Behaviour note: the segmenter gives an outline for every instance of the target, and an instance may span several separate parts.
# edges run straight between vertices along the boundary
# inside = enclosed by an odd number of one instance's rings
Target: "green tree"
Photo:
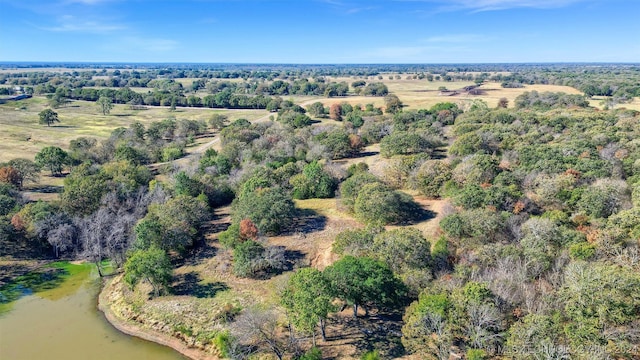
[[[402,330],[402,343],[408,352],[431,358],[443,358],[448,359],[453,339],[453,335],[451,327],[448,323],[449,314],[453,306],[448,294],[446,293],[435,293],[423,292],[417,301],[415,301],[407,308],[403,317],[404,323]]]
[[[436,148],[445,144],[441,141],[434,138],[421,136],[421,135],[415,132],[403,131],[395,131],[391,134],[383,138],[380,144],[380,153],[383,157],[388,158],[392,156],[402,154],[404,155],[420,153],[427,153],[429,154]]]
[[[445,183],[451,179],[452,175],[451,169],[449,164],[440,160],[428,160],[420,166],[417,172],[413,177],[411,182],[413,186],[424,195],[433,198],[437,198],[441,196],[441,191]]]
[[[324,105],[320,102],[316,102],[308,105],[306,111],[312,115],[312,116],[317,117],[325,117],[326,115]]]
[[[125,264],[124,270],[125,272],[124,280],[131,288],[135,287],[142,279],[147,282],[152,286],[155,297],[159,296],[160,292],[166,290],[172,278],[172,268],[168,255],[162,250],[154,247],[144,250],[137,250],[133,252]]]
[[[402,111],[403,104],[397,96],[393,94],[389,94],[384,97],[385,107],[385,112],[390,114],[394,114],[399,112]]]
[[[382,232],[375,237],[374,242],[374,252],[380,260],[384,261],[395,273],[401,273],[411,269],[419,269],[428,271],[431,263],[430,244],[424,237],[421,231],[415,228],[405,227]]]
[[[328,314],[334,310],[329,284],[323,273],[313,268],[304,268],[299,270],[291,276],[281,297],[281,302],[288,312],[291,323],[298,329],[307,333],[312,333],[313,337],[313,344],[315,347],[315,328],[319,325],[321,330],[322,338],[326,341],[326,336],[325,327]]]
[[[315,161],[304,166],[303,172],[290,178],[290,183],[293,187],[293,197],[297,199],[320,198],[330,198],[334,196],[336,185],[335,179],[323,169],[322,165]]]
[[[113,107],[113,101],[111,97],[103,96],[101,96],[96,102],[99,108],[103,115],[105,115],[109,114]]]
[[[281,188],[257,188],[253,191],[249,191],[243,194],[240,194],[233,204],[233,216],[234,222],[239,222],[244,219],[248,218],[257,226],[261,233],[266,234],[277,234],[291,222],[295,209],[291,196]]]
[[[405,287],[395,276],[389,267],[382,262],[366,257],[357,258],[352,256],[346,256],[325,269],[324,273],[329,282],[334,296],[353,306],[354,312],[354,317],[357,317],[358,306],[362,306],[365,310],[366,315],[368,315],[368,306],[390,306],[397,305],[405,295]]]
[[[220,130],[225,127],[228,122],[228,116],[223,114],[218,114],[216,113],[211,116],[209,120],[209,124],[212,128],[216,130]]]
[[[69,159],[68,153],[58,147],[53,146],[49,146],[44,148],[36,154],[35,159],[37,165],[43,167],[47,167],[51,172],[52,176],[60,175],[62,172],[63,166],[67,164]]]
[[[341,183],[340,188],[339,187],[341,200],[342,205],[346,207],[348,211],[353,212],[355,203],[358,193],[364,185],[374,183],[380,183],[380,180],[376,176],[366,171],[358,172]]]
[[[40,174],[40,167],[34,162],[30,160],[22,158],[17,158],[9,161],[7,164],[13,168],[17,170],[20,175],[20,182],[18,185],[19,188],[22,188],[24,181],[37,182]]]
[[[162,204],[154,204],[149,207],[149,211],[146,217],[159,223],[163,230],[162,242],[159,246],[161,249],[183,251],[192,246],[200,229],[201,224],[210,217],[210,213],[206,200],[185,195],[179,195]]]
[[[44,125],[45,124],[48,126],[56,122],[60,122],[59,118],[57,113],[50,109],[45,109],[38,114],[39,116],[39,123]]]
[[[354,204],[354,213],[357,218],[367,224],[382,225],[398,223],[412,219],[419,213],[420,209],[410,196],[404,193],[390,189],[388,186],[380,183],[371,183],[363,186],[359,192]]]

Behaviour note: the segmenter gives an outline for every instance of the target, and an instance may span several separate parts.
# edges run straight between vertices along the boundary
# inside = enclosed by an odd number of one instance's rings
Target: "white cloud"
[[[486,36],[478,34],[447,34],[443,35],[439,35],[430,37],[424,40],[425,42],[432,43],[461,43],[482,42],[490,40],[490,38]]]
[[[102,3],[108,2],[114,0],[65,0],[64,3],[67,4],[75,4],[73,3],[88,5],[96,5]]]
[[[96,33],[108,33],[120,30],[126,29],[127,27],[121,24],[111,24],[93,20],[83,20],[71,15],[65,15],[57,19],[57,25],[46,27],[36,26],[40,29],[53,32],[73,32]]]
[[[428,2],[441,4],[440,11],[471,10],[475,12],[487,11],[504,10],[514,8],[534,8],[543,9],[558,8],[581,2],[592,2],[597,0],[398,0],[401,1],[405,1]]]

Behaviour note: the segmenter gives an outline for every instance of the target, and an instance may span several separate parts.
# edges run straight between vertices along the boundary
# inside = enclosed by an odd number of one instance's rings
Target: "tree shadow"
[[[286,263],[284,271],[291,271],[295,268],[299,266],[301,261],[305,258],[305,254],[300,251],[296,250],[285,249],[285,255]]]
[[[434,150],[431,155],[431,159],[438,160],[442,160],[447,158],[447,149],[445,148],[438,148]]]
[[[311,233],[321,231],[325,229],[327,222],[327,218],[313,210],[309,209],[298,209],[291,223],[281,234],[286,236],[297,235],[305,236]]]
[[[195,272],[190,272],[188,273],[179,275],[174,278],[174,283],[172,287],[172,293],[175,295],[182,295],[193,296],[199,298],[213,298],[218,292],[227,290],[230,288],[224,283],[220,282],[206,283],[202,284],[200,276]]]
[[[62,193],[64,187],[62,186],[46,185],[42,186],[34,186],[27,188],[23,189],[27,192],[38,193]]]
[[[331,346],[331,341],[340,340],[341,345],[345,344],[344,340],[348,340],[347,344],[355,346],[359,352],[365,352],[374,350],[378,351],[382,358],[397,358],[405,355],[405,350],[401,342],[402,332],[402,312],[391,310],[374,311],[369,317],[361,317],[355,318],[351,316],[346,316],[334,317],[329,321],[339,323],[341,331],[336,334],[329,334],[327,341],[324,346]]]
[[[413,201],[403,204],[402,214],[404,214],[403,219],[405,219],[397,224],[404,225],[414,225],[426,221],[433,219],[437,216],[437,213],[431,210],[423,208],[421,205]]]
[[[200,238],[189,251],[185,254],[183,258],[177,260],[179,266],[195,266],[201,264],[207,260],[215,256],[218,250],[216,247],[212,246],[208,243],[204,237],[200,237]]]
[[[366,151],[364,152],[360,152],[348,157],[350,159],[355,159],[372,156],[378,155],[381,152],[377,151]]]
[[[55,288],[61,284],[64,280],[64,277],[69,274],[67,270],[60,268],[43,268],[17,277],[9,281],[0,287],[0,304],[7,303],[15,301],[24,296],[43,291]]]

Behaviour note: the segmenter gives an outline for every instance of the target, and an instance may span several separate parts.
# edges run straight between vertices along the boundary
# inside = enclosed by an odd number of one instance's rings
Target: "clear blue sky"
[[[0,61],[171,62],[312,63],[467,63],[490,62],[640,62],[640,0],[319,0],[180,0],[0,0]]]

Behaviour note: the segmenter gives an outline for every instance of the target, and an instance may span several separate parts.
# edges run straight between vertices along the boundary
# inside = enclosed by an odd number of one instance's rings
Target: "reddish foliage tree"
[[[240,221],[239,227],[240,227],[239,234],[240,232],[240,239],[243,240],[249,240],[247,239],[256,240],[258,237],[259,231],[255,224],[249,219],[248,218]]]
[[[353,150],[358,151],[364,146],[364,145],[360,136],[355,134],[349,134],[349,138],[350,146]]]
[[[336,103],[335,103],[330,106],[330,111],[329,115],[331,119],[338,121],[342,121],[342,108],[340,104]]]
[[[0,167],[0,182],[8,183],[17,187],[19,187],[22,182],[22,175],[14,168],[10,166]]]
[[[11,219],[11,223],[15,230],[20,231],[24,230],[26,228],[26,224],[24,220],[19,214],[15,214]]]

